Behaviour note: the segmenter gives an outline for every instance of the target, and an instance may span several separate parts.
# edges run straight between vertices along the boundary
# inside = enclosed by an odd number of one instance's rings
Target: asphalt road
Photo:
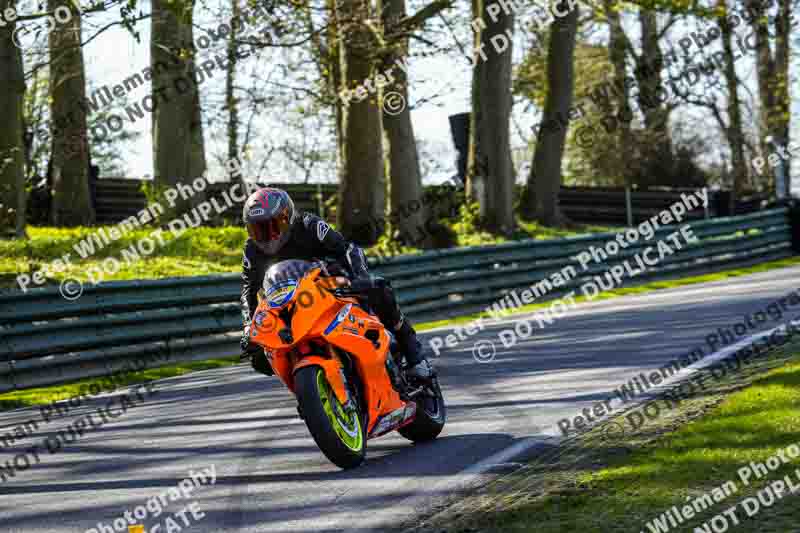
[[[0,531],[14,533],[110,531],[114,520],[174,487],[192,471],[215,467],[216,482],[198,487],[188,498],[165,497],[166,509],[156,518],[154,509],[142,522],[149,533],[157,523],[159,532],[365,531],[395,524],[437,500],[470,474],[503,470],[514,457],[513,453],[497,454],[516,444],[554,433],[557,420],[576,415],[637,373],[657,367],[699,345],[708,349],[704,338],[718,327],[728,326],[800,286],[800,268],[789,268],[721,282],[585,304],[511,349],[504,349],[496,333],[508,325],[494,326],[444,354],[437,360],[449,409],[448,424],[438,441],[415,447],[396,434],[370,441],[367,463],[354,471],[342,472],[324,459],[296,414],[294,398],[273,379],[254,374],[248,364],[159,381],[152,395],[142,391],[125,413],[51,454],[41,442],[116,397],[114,413],[120,412],[120,395],[102,396],[62,417],[43,422],[38,408],[20,410],[0,415],[0,437],[31,418],[39,421],[38,430],[5,448],[0,440],[0,465],[38,444],[39,462],[28,456],[32,466],[0,484]],[[493,339],[499,348],[492,363],[478,363],[471,354],[474,340]],[[195,515],[172,516],[194,501]]]

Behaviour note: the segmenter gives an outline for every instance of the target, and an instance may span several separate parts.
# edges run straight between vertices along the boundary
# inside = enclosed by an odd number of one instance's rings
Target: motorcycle
[[[251,341],[261,346],[275,373],[297,398],[298,412],[319,448],[330,461],[344,469],[354,468],[365,460],[367,441],[393,431],[414,442],[431,441],[440,434],[446,421],[446,407],[437,378],[422,382],[406,377],[407,364],[392,335],[369,309],[366,294],[370,287],[359,286],[329,272],[326,263],[287,259],[274,265],[266,272],[258,305],[251,323]]]

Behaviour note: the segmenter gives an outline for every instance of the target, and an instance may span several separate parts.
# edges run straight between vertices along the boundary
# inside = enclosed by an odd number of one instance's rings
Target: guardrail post
[[[630,186],[626,186],[625,191],[626,206],[627,218],[627,223],[628,227],[633,227],[633,217],[632,208],[631,191]]]

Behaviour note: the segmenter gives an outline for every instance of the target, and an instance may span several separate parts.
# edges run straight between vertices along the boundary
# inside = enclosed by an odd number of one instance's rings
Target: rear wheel
[[[404,437],[414,442],[423,442],[435,439],[441,433],[446,421],[446,405],[437,378],[433,378],[430,385],[426,387],[420,395],[414,398],[417,404],[417,410],[415,420],[410,424],[399,429],[398,432]]]
[[[306,425],[319,448],[331,462],[344,469],[356,467],[364,460],[366,451],[366,431],[361,412],[354,400],[343,406],[338,400],[328,382],[324,370],[318,366],[309,366],[300,369],[295,375],[296,392]]]

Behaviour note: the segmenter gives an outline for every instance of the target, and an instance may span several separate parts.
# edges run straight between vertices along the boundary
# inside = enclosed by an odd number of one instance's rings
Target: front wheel
[[[347,405],[342,405],[337,399],[326,378],[324,370],[318,366],[309,366],[300,369],[295,375],[296,391],[306,424],[317,445],[329,460],[343,469],[354,468],[364,461],[366,450],[366,430],[361,412],[353,400]]]
[[[435,439],[441,433],[446,421],[446,407],[437,377],[431,382],[415,400],[417,404],[416,416],[413,422],[397,430],[404,437],[414,442],[423,442]]]

